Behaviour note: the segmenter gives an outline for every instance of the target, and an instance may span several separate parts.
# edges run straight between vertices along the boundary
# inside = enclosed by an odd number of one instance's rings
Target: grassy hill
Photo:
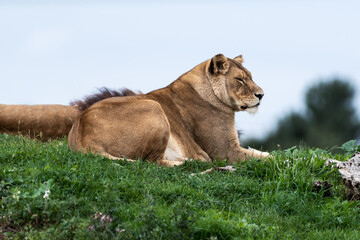
[[[360,202],[347,200],[346,191],[336,170],[329,167],[324,167],[324,158],[329,157],[344,160],[351,156],[351,152],[333,156],[328,152],[320,149],[296,148],[272,152],[274,158],[268,162],[256,160],[239,163],[235,172],[216,172],[212,174],[190,176],[193,173],[199,173],[213,166],[227,165],[223,160],[211,164],[188,160],[183,166],[172,168],[160,167],[154,164],[139,161],[135,163],[111,160],[89,154],[74,153],[68,150],[66,139],[43,143],[17,136],[0,135],[0,238],[11,239],[328,239],[360,239]],[[327,181],[332,184],[332,188],[319,191],[313,189],[313,180]]]

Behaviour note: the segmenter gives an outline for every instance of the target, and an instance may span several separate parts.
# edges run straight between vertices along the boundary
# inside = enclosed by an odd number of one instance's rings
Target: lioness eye
[[[245,82],[241,77],[236,77],[236,80],[242,84],[246,83]]]

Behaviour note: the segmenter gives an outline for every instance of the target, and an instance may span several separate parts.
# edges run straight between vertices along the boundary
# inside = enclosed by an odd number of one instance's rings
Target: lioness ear
[[[221,74],[225,75],[228,72],[229,68],[229,64],[228,60],[225,56],[221,54],[218,54],[212,58],[210,64],[209,68],[209,72],[212,74]]]
[[[243,61],[243,57],[244,56],[240,55],[236,57],[235,56],[234,60],[240,63],[243,63],[244,59]]]

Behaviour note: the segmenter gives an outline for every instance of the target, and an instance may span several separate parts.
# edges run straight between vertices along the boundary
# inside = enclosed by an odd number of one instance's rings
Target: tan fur
[[[52,138],[62,137],[67,136],[72,126],[80,112],[77,107],[60,105],[6,105],[0,104],[0,133],[17,134],[25,135],[34,138],[45,140]]]
[[[142,95],[106,99],[96,103],[82,112],[69,133],[69,145],[73,150],[85,152],[89,151],[113,158],[145,159],[169,166],[181,164],[187,158],[209,161],[213,159],[228,159],[230,163],[248,159],[252,157],[265,157],[269,154],[254,150],[240,147],[235,125],[234,115],[235,111],[248,111],[252,112],[257,109],[264,91],[252,81],[250,72],[241,65],[242,56],[232,59],[227,58],[220,54],[200,64],[190,71],[181,76],[167,87]]]

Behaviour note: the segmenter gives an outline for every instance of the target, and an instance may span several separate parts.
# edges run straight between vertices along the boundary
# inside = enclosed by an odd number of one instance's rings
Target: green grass
[[[325,150],[305,148],[294,148],[284,151],[276,151],[272,153],[274,157],[270,162],[255,160],[238,164],[235,172],[216,172],[212,174],[191,176],[190,173],[198,173],[213,166],[227,165],[224,161],[211,164],[194,161],[188,161],[180,167],[167,168],[140,161],[134,163],[112,160],[89,154],[74,153],[68,149],[66,140],[57,140],[47,143],[42,143],[18,136],[0,135],[0,223],[1,229],[0,238],[11,239],[328,239],[360,239],[360,203],[356,201],[348,201],[345,188],[342,184],[336,169],[325,167],[323,158],[329,157],[344,160],[350,157],[351,153],[333,156]],[[327,181],[333,185],[329,190],[314,192],[312,185],[313,180]],[[46,190],[50,190],[48,198],[44,197]]]

